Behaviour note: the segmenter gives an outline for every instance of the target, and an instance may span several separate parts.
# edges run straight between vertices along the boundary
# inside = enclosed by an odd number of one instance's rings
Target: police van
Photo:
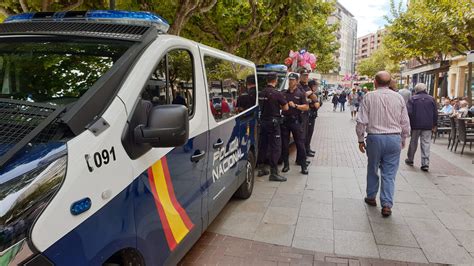
[[[249,96],[245,80],[250,76],[256,78],[255,65],[251,62],[189,40],[165,34],[170,25],[159,16],[146,12],[106,11],[28,13],[11,16],[0,25],[0,265],[175,265],[193,245],[233,195],[244,199],[250,197],[253,189],[256,145],[256,97]],[[235,108],[241,101],[251,102],[246,108]],[[221,106],[219,112],[212,103],[217,97]]]
[[[262,91],[267,85],[266,76],[267,78],[268,73],[275,73],[277,74],[278,82],[276,88],[276,89],[280,91],[284,91],[288,89],[288,69],[286,65],[280,64],[265,64],[261,65],[257,65],[256,68],[257,68],[258,84],[259,91]]]

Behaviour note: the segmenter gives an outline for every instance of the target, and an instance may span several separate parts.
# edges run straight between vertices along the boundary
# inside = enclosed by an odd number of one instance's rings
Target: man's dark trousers
[[[312,137],[314,132],[315,124],[316,117],[310,116],[308,120],[308,124],[306,136],[305,143],[305,147],[306,151],[310,151],[311,149],[311,143]]]
[[[281,154],[282,145],[281,138],[281,132],[279,123],[272,120],[262,120],[261,122],[260,141],[258,151],[258,164],[263,164],[268,163],[271,168],[277,169],[278,161]]]
[[[286,119],[288,120],[283,123],[281,127],[282,147],[282,158],[285,163],[287,163],[289,159],[289,149],[290,131],[293,136],[294,141],[297,149],[297,155],[296,162],[302,164],[306,162],[306,152],[304,144],[302,124],[297,120]]]

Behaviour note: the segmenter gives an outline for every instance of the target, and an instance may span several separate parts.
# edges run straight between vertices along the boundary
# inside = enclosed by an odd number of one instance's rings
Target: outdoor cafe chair
[[[437,126],[432,134],[433,142],[434,144],[436,140],[438,135],[441,134],[447,134],[451,133],[451,126],[450,121],[448,116],[444,115],[440,115],[438,119],[438,121]]]
[[[460,118],[462,119],[457,119],[457,130],[458,132],[457,137],[457,141],[455,147],[455,153],[457,150],[458,145],[461,141],[463,142],[463,146],[461,152],[462,155],[464,151],[464,149],[467,143],[470,143],[470,148],[472,151],[472,142],[474,142],[474,134],[470,133],[469,132],[466,125],[468,120],[464,119]]]

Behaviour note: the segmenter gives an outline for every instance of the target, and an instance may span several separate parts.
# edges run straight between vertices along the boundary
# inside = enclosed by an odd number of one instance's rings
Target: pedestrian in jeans
[[[339,95],[338,100],[340,104],[340,110],[341,112],[345,111],[345,104],[347,99],[347,95],[344,91]]]
[[[432,132],[435,128],[437,124],[438,116],[437,105],[433,97],[426,93],[427,86],[423,83],[418,83],[415,87],[415,95],[408,101],[407,108],[410,120],[411,130],[411,138],[407,155],[408,158],[404,161],[408,165],[413,166],[414,158],[418,145],[418,139],[420,139],[421,147],[421,170],[428,171],[429,169],[430,143]]]
[[[380,193],[380,200],[382,207],[381,213],[385,217],[390,216],[392,212],[395,180],[399,165],[401,149],[405,147],[405,139],[409,136],[410,130],[410,126],[409,119],[405,103],[402,96],[388,88],[391,78],[390,74],[385,71],[377,72],[374,83],[376,90],[365,95],[360,107],[357,118],[356,132],[358,137],[360,151],[364,154],[367,149],[368,164],[367,169],[367,186],[366,191],[367,195],[364,201],[371,206],[377,206],[376,198],[379,187],[379,180],[381,180]],[[364,138],[366,131],[368,134],[365,144]],[[381,173],[379,178],[379,168]]]

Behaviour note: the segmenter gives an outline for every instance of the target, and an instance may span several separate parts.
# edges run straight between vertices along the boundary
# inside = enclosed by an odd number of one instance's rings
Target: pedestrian
[[[243,91],[241,93],[237,99],[236,107],[237,111],[238,112],[242,112],[254,106],[256,101],[255,95],[256,87],[255,80],[255,76],[253,75],[248,75],[246,79],[246,87],[242,88]]]
[[[345,110],[345,104],[347,100],[347,95],[345,91],[342,91],[338,98],[338,100],[340,104],[340,112],[346,111]]]
[[[335,93],[334,92],[332,99],[333,106],[333,110],[334,112],[336,111],[339,100],[338,99],[338,95]]]
[[[301,115],[301,111],[308,111],[309,105],[307,104],[305,95],[297,88],[299,75],[295,73],[290,73],[288,77],[289,83],[289,87],[283,94],[287,103],[288,101],[289,110],[282,112],[283,116],[283,122],[281,126],[282,146],[282,157],[284,165],[282,171],[287,173],[290,169],[289,164],[289,150],[290,132],[292,135],[296,146],[297,152],[296,161],[301,165],[301,174],[308,174],[306,162],[306,154],[305,145],[303,137],[303,131]]]
[[[306,136],[305,144],[306,156],[309,157],[314,157],[315,155],[315,151],[311,149],[311,143],[312,137],[314,133],[315,121],[318,115],[318,110],[322,104],[322,101],[319,101],[320,97],[317,97],[316,101],[311,100],[309,106],[309,113],[308,128]],[[319,82],[316,80],[312,80],[308,82],[308,84],[311,90],[314,93],[318,91]]]
[[[314,101],[314,103],[317,99],[317,96],[313,93],[309,87],[308,83],[309,79],[309,72],[307,69],[303,68],[299,70],[300,76],[300,81],[298,85],[298,89],[305,95],[305,100],[308,102]],[[303,136],[304,142],[306,142],[309,122],[309,114],[308,110],[306,111],[302,111],[301,115],[302,119]],[[308,165],[311,163],[309,161],[305,160],[305,164]],[[296,161],[297,166],[298,164],[299,166],[301,162]]]
[[[380,193],[380,200],[382,207],[381,213],[385,217],[390,216],[392,212],[395,180],[399,165],[401,149],[405,147],[405,141],[410,132],[410,128],[409,119],[405,103],[401,95],[393,91],[388,88],[391,78],[390,74],[384,70],[376,74],[374,83],[376,90],[365,95],[360,109],[358,113],[356,131],[358,138],[360,151],[364,154],[367,148],[368,163],[367,170],[367,186],[366,191],[367,195],[364,201],[371,206],[377,206],[376,199],[379,187],[379,180],[381,180]],[[366,131],[368,135],[365,143],[364,138]],[[379,178],[379,168],[381,173]]]
[[[413,166],[414,162],[414,158],[418,145],[418,139],[420,139],[421,153],[421,171],[429,171],[430,142],[432,133],[437,125],[438,115],[436,102],[432,96],[428,95],[426,91],[427,87],[425,83],[418,83],[415,87],[415,94],[408,102],[407,109],[410,120],[411,132],[411,138],[405,163],[408,165]]]
[[[348,98],[349,98],[349,102],[351,114],[351,119],[355,119],[359,106],[359,96],[357,93],[355,88],[354,88]]]
[[[409,90],[405,87],[404,88],[398,91],[398,92],[403,98],[405,102],[406,105],[410,99],[412,95],[411,91]]]
[[[279,175],[277,166],[279,158],[281,155],[281,144],[282,146],[280,125],[281,121],[281,110],[285,111],[289,109],[288,104],[282,93],[276,90],[276,86],[278,82],[277,73],[272,72],[267,75],[267,85],[266,87],[259,96],[259,99],[261,111],[261,122],[260,139],[257,163],[259,168],[258,176],[263,176],[269,173],[264,167],[264,163],[268,163],[270,167],[270,173],[269,180],[282,182],[288,180],[284,177]]]

